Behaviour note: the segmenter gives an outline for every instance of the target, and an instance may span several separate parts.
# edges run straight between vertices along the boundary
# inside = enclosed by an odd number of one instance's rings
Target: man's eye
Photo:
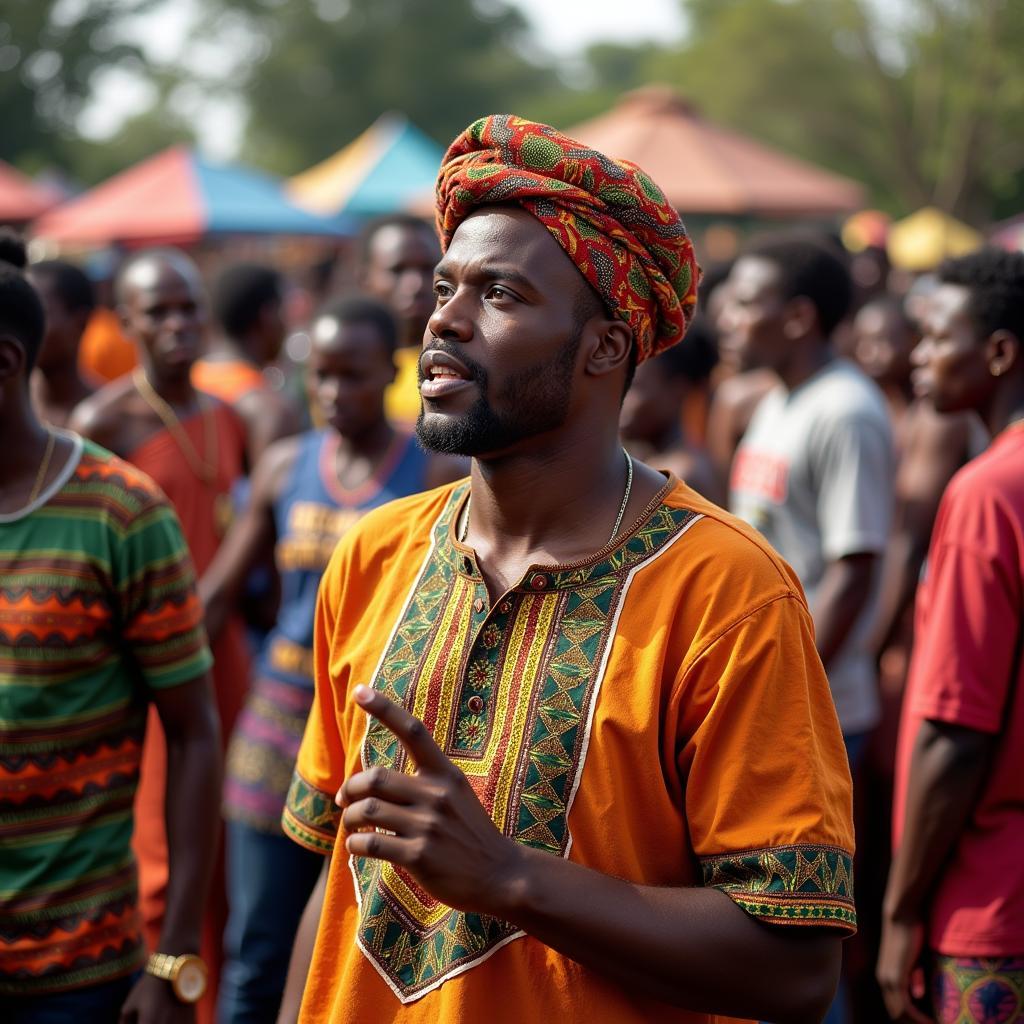
[[[498,299],[509,298],[513,298],[512,293],[501,286],[492,286],[489,290],[489,295]]]
[[[433,289],[436,296],[439,297],[449,297],[452,291],[451,286],[444,282],[435,282]]]

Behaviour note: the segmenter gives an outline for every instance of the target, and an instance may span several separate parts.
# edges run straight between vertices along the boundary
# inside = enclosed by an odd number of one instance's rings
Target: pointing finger
[[[438,746],[423,723],[401,707],[379,693],[364,685],[357,685],[352,696],[358,704],[394,734],[421,770],[443,773],[452,769],[452,764]]]

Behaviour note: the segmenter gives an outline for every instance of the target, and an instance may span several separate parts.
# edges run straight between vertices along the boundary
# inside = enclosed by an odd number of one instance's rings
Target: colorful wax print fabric
[[[938,955],[935,959],[931,974],[932,997],[936,1024],[1021,1024],[1024,1020],[1024,956],[996,958],[951,957]]]
[[[453,141],[442,163],[436,188],[437,222],[442,248],[446,250],[458,225],[480,205],[517,203],[542,222],[611,311],[632,328],[639,362],[681,341],[695,310],[700,272],[689,237],[679,215],[650,177],[632,162],[610,158],[548,126],[511,115],[499,114],[477,120]]]

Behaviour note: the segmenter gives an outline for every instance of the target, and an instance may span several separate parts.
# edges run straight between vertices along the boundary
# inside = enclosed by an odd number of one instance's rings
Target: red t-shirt
[[[925,577],[918,594],[914,646],[900,731],[894,811],[894,842],[900,843],[911,755],[921,722],[927,718],[999,735],[992,766],[968,822],[937,885],[931,907],[928,942],[939,954],[955,956],[1007,956],[1024,954],[1024,668],[1020,654],[1024,603],[1024,429],[1015,426],[997,438],[989,450],[965,466],[951,481],[943,497],[934,528]]]

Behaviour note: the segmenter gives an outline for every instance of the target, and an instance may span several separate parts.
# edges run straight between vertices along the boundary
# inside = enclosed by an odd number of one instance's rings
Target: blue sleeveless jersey
[[[332,430],[316,430],[303,435],[293,471],[273,509],[277,536],[275,558],[281,582],[281,600],[276,626],[268,635],[260,655],[259,674],[305,689],[313,689],[312,644],[316,597],[321,576],[340,538],[368,511],[392,500],[425,490],[428,458],[411,435],[398,433],[373,477],[353,490],[340,487],[335,470],[339,436]]]

